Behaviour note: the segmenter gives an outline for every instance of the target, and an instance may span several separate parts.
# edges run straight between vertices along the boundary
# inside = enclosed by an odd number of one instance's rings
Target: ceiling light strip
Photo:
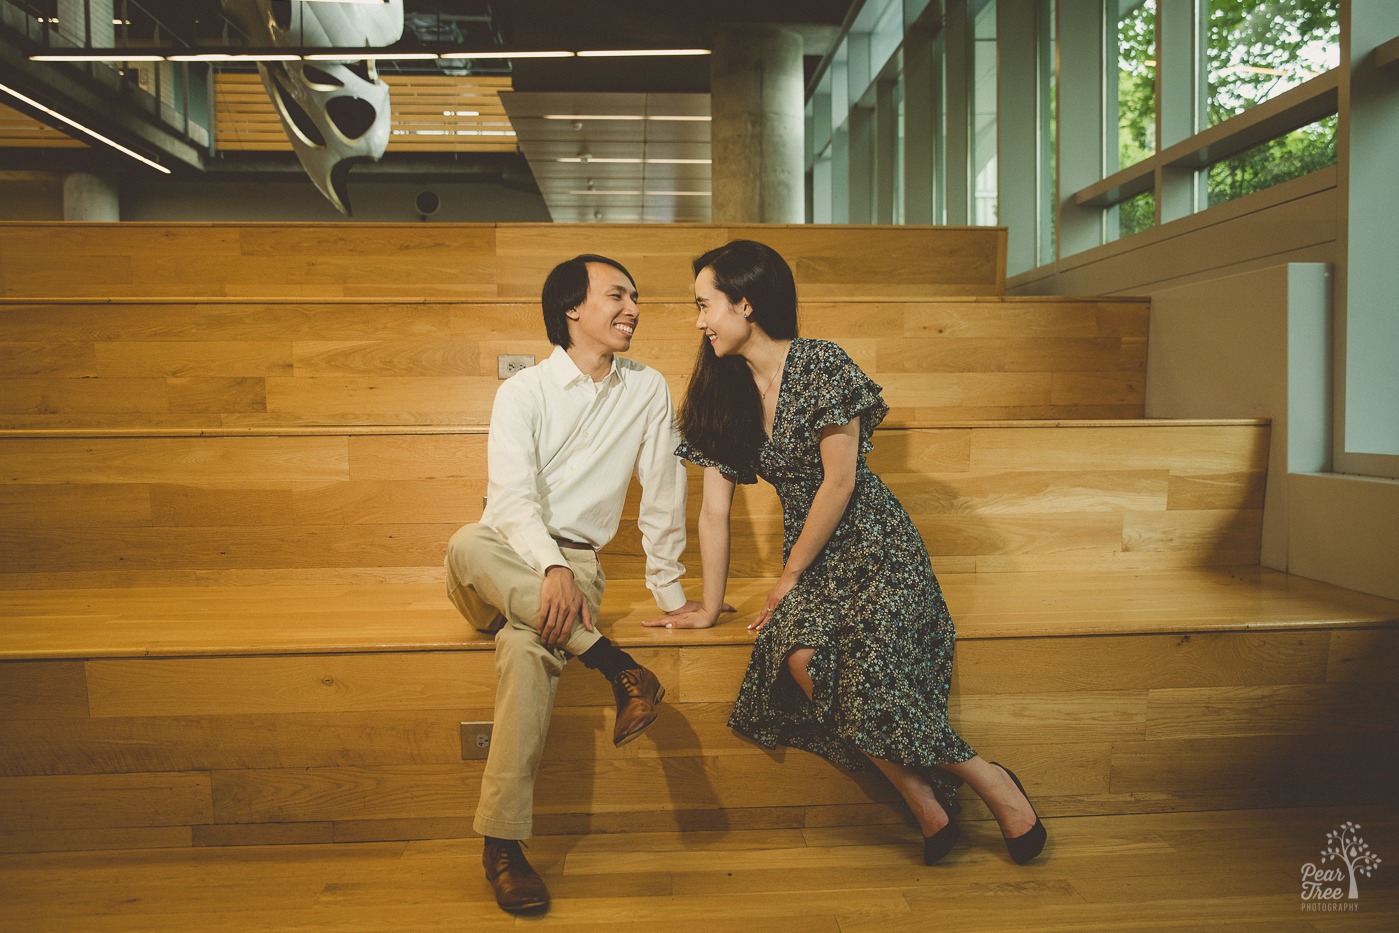
[[[464,59],[480,60],[503,59],[565,58],[575,57],[575,53],[570,51],[529,51],[521,52],[491,51],[481,52],[449,52],[439,53],[439,58],[455,60]]]
[[[429,52],[410,52],[359,50],[355,50],[348,52],[336,52],[305,54],[298,57],[308,61],[353,61],[376,60],[438,60],[438,54]]]
[[[713,193],[709,191],[667,191],[610,190],[584,189],[586,190],[571,190],[564,193],[571,196],[594,196],[598,197],[617,196],[677,197],[710,197]]]
[[[712,122],[712,117],[708,115],[650,115],[628,114],[544,114],[541,119],[557,121],[639,121],[648,120],[662,122],[670,121],[699,122]]]
[[[618,49],[616,50],[590,50],[577,52],[578,57],[664,57],[687,56],[700,56],[712,54],[710,49],[667,49],[633,50]]]
[[[554,160],[559,163],[614,164],[666,164],[689,165],[712,165],[712,159],[654,158],[614,158],[590,156],[577,156],[575,157],[559,157]]]
[[[173,53],[157,48],[109,48],[37,53],[27,57],[37,62],[134,61],[213,61],[217,62],[310,60],[315,61],[404,60],[460,60],[467,59],[490,60],[549,58],[658,57],[709,55],[710,49],[593,50],[574,51],[562,50],[511,51],[503,50],[436,52],[360,48],[301,49],[226,49],[218,51]]]
[[[0,83],[0,90],[31,107],[50,115],[80,131],[125,154],[165,174],[173,174],[172,170],[126,147],[104,135],[77,122],[59,112],[36,101],[20,92]]]
[[[67,53],[51,53],[30,55],[28,60],[44,62],[80,62],[103,61],[138,62],[158,62],[166,60],[166,56],[161,54],[141,53],[134,52],[124,53],[119,57],[103,52],[94,53],[88,52],[71,52]]]
[[[193,53],[189,54],[170,55],[166,60],[173,62],[222,62],[245,61],[299,61],[301,56],[285,53],[255,53],[245,54],[223,53]],[[132,60],[151,60],[149,59],[128,59]]]

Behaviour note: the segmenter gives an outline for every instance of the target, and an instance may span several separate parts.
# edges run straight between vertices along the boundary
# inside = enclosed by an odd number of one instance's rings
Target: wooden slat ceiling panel
[[[384,75],[384,80],[390,87],[392,118],[389,151],[514,152],[517,140],[498,94],[511,89],[509,77],[476,77]],[[289,151],[290,147],[274,109],[256,74],[220,73],[215,77],[215,148],[225,150]]]
[[[45,124],[15,109],[0,104],[0,147],[7,148],[86,148],[87,144]]]

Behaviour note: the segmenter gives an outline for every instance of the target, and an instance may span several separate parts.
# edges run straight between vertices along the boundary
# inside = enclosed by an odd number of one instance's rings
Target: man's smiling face
[[[592,262],[586,264],[589,276],[588,296],[570,314],[570,337],[573,345],[613,353],[623,353],[628,350],[639,319],[636,287],[625,273],[607,264]]]

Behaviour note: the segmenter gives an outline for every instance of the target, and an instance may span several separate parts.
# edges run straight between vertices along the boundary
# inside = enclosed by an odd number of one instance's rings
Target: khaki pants
[[[532,833],[533,790],[553,709],[558,679],[568,655],[581,655],[601,637],[576,623],[563,651],[552,651],[542,645],[538,631],[542,574],[530,567],[498,533],[482,524],[469,524],[457,531],[449,542],[445,564],[449,600],[478,630],[495,634],[498,685],[494,711],[494,726],[474,827],[478,833],[506,839],[527,839]],[[584,550],[562,549],[595,620],[606,580],[595,552]]]

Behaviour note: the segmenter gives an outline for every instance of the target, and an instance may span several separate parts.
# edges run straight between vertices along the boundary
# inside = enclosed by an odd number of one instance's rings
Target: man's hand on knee
[[[541,640],[545,647],[555,650],[564,647],[576,624],[580,623],[588,631],[595,631],[586,598],[578,587],[570,567],[554,566],[547,569],[540,593],[540,609],[539,628]]]

